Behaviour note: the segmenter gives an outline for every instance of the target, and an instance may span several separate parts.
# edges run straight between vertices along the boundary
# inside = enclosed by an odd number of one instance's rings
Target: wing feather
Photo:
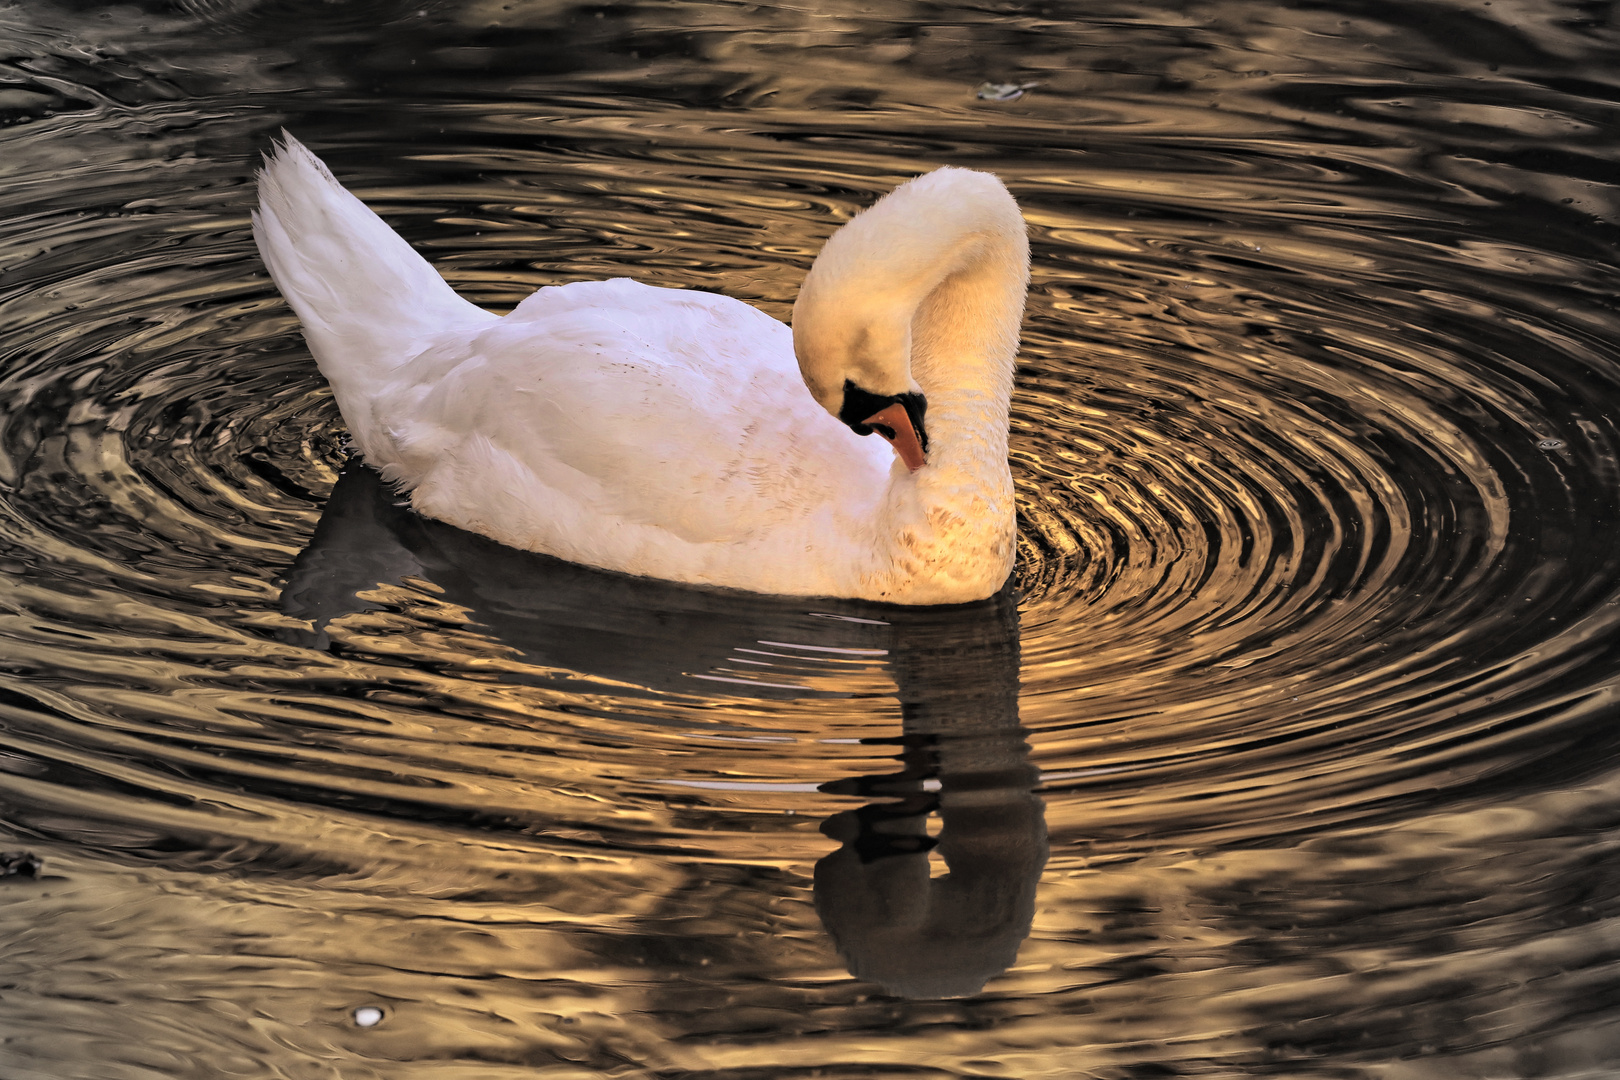
[[[731,543],[789,524],[833,499],[855,474],[887,468],[887,447],[868,445],[813,403],[797,371],[789,328],[745,303],[711,294],[662,289],[621,279],[541,289],[505,318],[474,333],[447,335],[400,369],[372,406],[393,445],[391,477],[410,487],[432,485],[435,499],[454,498],[473,506],[494,492],[444,490],[478,475],[508,478],[501,500],[527,491],[535,515],[589,514],[605,529],[615,522],[656,526],[690,543]]]

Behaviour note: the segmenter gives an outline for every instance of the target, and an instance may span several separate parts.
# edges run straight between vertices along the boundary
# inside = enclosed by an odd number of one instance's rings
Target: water
[[[1610,3],[862,5],[154,2],[102,10],[31,2],[0,13],[0,850],[36,855],[0,880],[0,1075],[18,1080],[174,1078],[843,1077],[1601,1077],[1620,1063],[1619,510],[1619,13]],[[502,310],[539,285],[615,274],[738,296],[786,318],[800,276],[831,229],[901,179],[942,163],[995,169],[1026,207],[1036,261],[1013,417],[1022,551],[1014,590],[985,604],[927,611],[741,596],[628,580],[511,552],[404,513],[345,453],[342,423],[247,235],[255,157],[285,125],[478,302]],[[1038,83],[1015,101],[977,98],[982,83]]]

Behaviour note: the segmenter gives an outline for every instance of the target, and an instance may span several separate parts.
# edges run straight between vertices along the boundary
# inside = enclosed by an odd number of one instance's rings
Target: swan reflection
[[[340,477],[308,548],[297,558],[282,592],[282,611],[305,626],[286,633],[313,647],[329,648],[328,625],[346,615],[385,606],[371,589],[409,580],[427,585],[440,601],[463,610],[483,631],[539,668],[575,672],[655,693],[714,693],[719,679],[727,692],[767,698],[796,698],[808,692],[782,654],[881,658],[902,706],[901,735],[862,741],[897,747],[898,768],[889,774],[832,779],[820,790],[872,800],[827,819],[821,831],[841,845],[814,868],[816,909],[852,974],[899,996],[929,998],[970,995],[1011,964],[1031,925],[1036,885],[1047,855],[1044,815],[1018,714],[1018,622],[1010,591],[967,606],[909,608],[841,600],[800,601],[625,577],[522,552],[411,513],[372,470],[354,465]],[[931,877],[930,852],[940,855],[949,874]],[[941,827],[936,838],[927,826],[936,813]]]
[[[927,998],[966,996],[1011,965],[1031,926],[1036,885],[1048,854],[1043,803],[1031,792],[1039,776],[1031,764],[1018,715],[1018,629],[1015,603],[1006,592],[988,601],[943,612],[897,613],[891,666],[905,722],[901,738],[864,740],[899,744],[902,769],[886,776],[856,778],[823,785],[822,791],[888,798],[829,818],[821,830],[842,846],[816,863],[815,890],[818,912],[855,976],[879,983],[897,996]],[[931,878],[928,851],[937,850],[950,873]],[[938,839],[927,834],[929,816],[937,811],[941,824]]]

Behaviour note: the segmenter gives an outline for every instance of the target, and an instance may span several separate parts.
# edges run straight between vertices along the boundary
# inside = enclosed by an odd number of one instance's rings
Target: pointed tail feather
[[[380,218],[340,185],[320,159],[284,131],[284,141],[267,159],[259,174],[260,209],[253,216],[253,237],[276,284],[299,317],[312,353],[343,404],[346,388],[358,388],[419,352],[430,335],[459,326],[476,325],[496,318],[457,296],[439,274]]]

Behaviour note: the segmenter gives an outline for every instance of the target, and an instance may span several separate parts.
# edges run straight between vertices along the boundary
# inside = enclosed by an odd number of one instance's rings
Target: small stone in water
[[[382,1020],[384,1014],[382,1009],[372,1006],[363,1006],[355,1009],[352,1014],[354,1022],[359,1026],[364,1027],[374,1026]]]
[[[1028,90],[1038,86],[1039,82],[1015,83],[1005,83],[985,82],[978,87],[976,94],[979,99],[993,101],[1013,101],[1019,99]]]
[[[36,878],[42,866],[42,859],[30,852],[0,852],[0,878],[17,877]]]
[[[1552,450],[1561,449],[1564,445],[1562,440],[1551,438],[1545,438],[1538,441],[1537,445],[1539,449],[1548,450]]]

